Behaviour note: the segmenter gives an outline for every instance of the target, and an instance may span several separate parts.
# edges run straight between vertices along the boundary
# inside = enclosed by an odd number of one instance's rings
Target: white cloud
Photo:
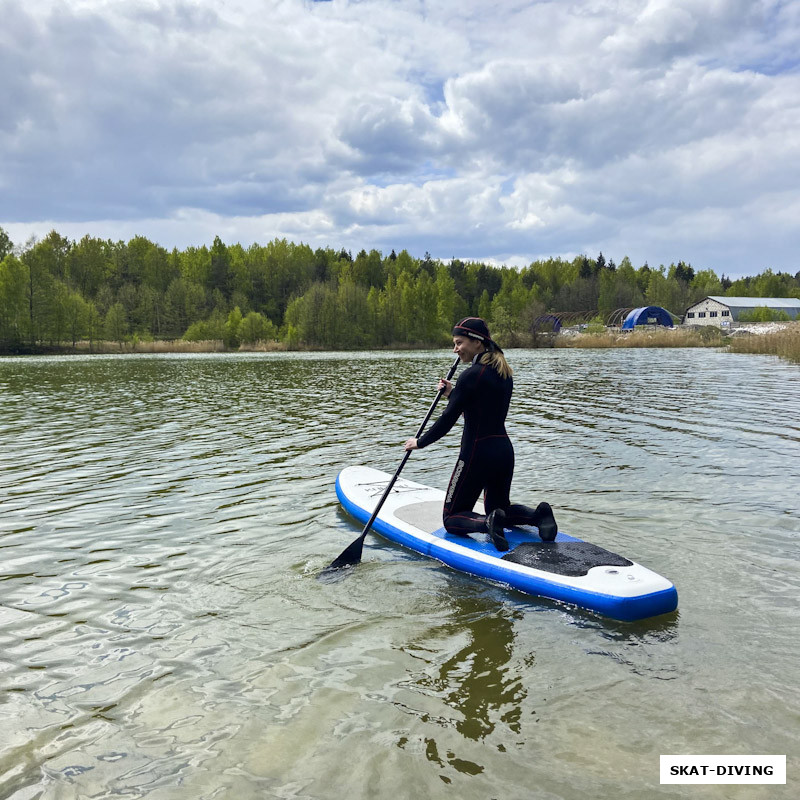
[[[232,0],[0,1],[0,223],[17,242],[53,227],[68,235],[148,236],[170,247],[209,242],[216,233],[230,240],[263,241],[284,234],[320,246],[403,248],[419,253],[499,260],[590,252],[656,263],[680,259],[728,273],[753,273],[766,266],[796,271],[800,234],[779,209],[796,208],[800,178],[800,90],[796,54],[800,49],[800,0],[597,0],[490,4],[469,0],[332,0]]]

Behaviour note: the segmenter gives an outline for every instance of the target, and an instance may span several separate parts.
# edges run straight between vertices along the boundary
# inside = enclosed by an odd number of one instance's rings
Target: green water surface
[[[515,502],[553,504],[562,530],[627,556],[670,578],[680,593],[677,613],[637,623],[621,623],[479,581],[369,536],[361,565],[345,580],[326,584],[315,577],[361,530],[337,505],[333,481],[342,467],[362,463],[393,472],[451,360],[450,352],[44,357],[0,359],[0,795],[14,800],[90,798],[392,798],[524,799],[759,798],[795,796],[800,739],[798,534],[800,529],[800,367],[768,357],[695,350],[508,350],[517,383],[508,428],[516,447]],[[659,754],[787,754],[787,786],[660,786]],[[457,454],[458,432],[408,460],[405,477],[444,489]]]

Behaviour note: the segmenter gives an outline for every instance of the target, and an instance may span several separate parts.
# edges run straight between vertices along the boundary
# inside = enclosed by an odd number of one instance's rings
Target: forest
[[[679,261],[668,266],[634,266],[626,256],[618,263],[604,256],[538,260],[523,268],[412,256],[405,250],[389,253],[324,249],[277,239],[264,244],[225,244],[217,235],[212,245],[168,250],[142,236],[118,242],[86,236],[75,242],[52,230],[46,237],[16,246],[0,227],[0,352],[17,353],[76,348],[79,342],[132,343],[155,340],[220,341],[233,350],[245,343],[276,342],[287,348],[347,349],[438,346],[447,343],[454,320],[467,315],[478,315],[488,320],[494,337],[507,346],[527,344],[538,319],[547,313],[570,312],[604,323],[616,309],[658,304],[680,318],[687,307],[708,295],[771,297],[800,297],[800,275],[766,270],[756,275],[733,280]]]

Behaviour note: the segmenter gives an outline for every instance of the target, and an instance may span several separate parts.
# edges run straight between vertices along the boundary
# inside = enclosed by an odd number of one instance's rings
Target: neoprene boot
[[[536,513],[538,521],[535,523],[538,529],[540,538],[544,541],[549,542],[555,540],[558,531],[558,527],[553,514],[551,506],[547,502],[542,502],[537,506]]]
[[[498,551],[507,551],[510,547],[505,537],[504,528],[506,517],[505,512],[499,508],[493,511],[487,516],[486,521],[487,530],[494,545]]]
[[[556,538],[557,526],[551,507],[547,502],[541,502],[536,509],[519,504],[514,504],[509,507],[506,517],[507,526],[522,525],[529,525],[538,527],[540,538],[544,541],[552,541]]]

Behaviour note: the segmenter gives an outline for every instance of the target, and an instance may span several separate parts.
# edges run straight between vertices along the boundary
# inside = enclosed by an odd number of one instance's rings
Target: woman
[[[449,399],[448,406],[433,426],[418,439],[412,438],[404,443],[407,451],[426,447],[446,435],[460,416],[464,414],[464,427],[459,458],[449,483],[443,510],[444,525],[449,534],[464,535],[477,532],[488,532],[496,548],[505,552],[509,547],[503,527],[524,524],[537,526],[543,541],[553,541],[557,533],[557,525],[549,505],[543,501],[536,509],[510,503],[509,495],[514,465],[514,450],[504,427],[513,387],[512,372],[501,349],[491,338],[485,321],[476,317],[466,317],[453,328],[454,351],[464,363],[470,363],[455,385],[443,378],[438,386]],[[472,510],[482,491],[486,517]]]

